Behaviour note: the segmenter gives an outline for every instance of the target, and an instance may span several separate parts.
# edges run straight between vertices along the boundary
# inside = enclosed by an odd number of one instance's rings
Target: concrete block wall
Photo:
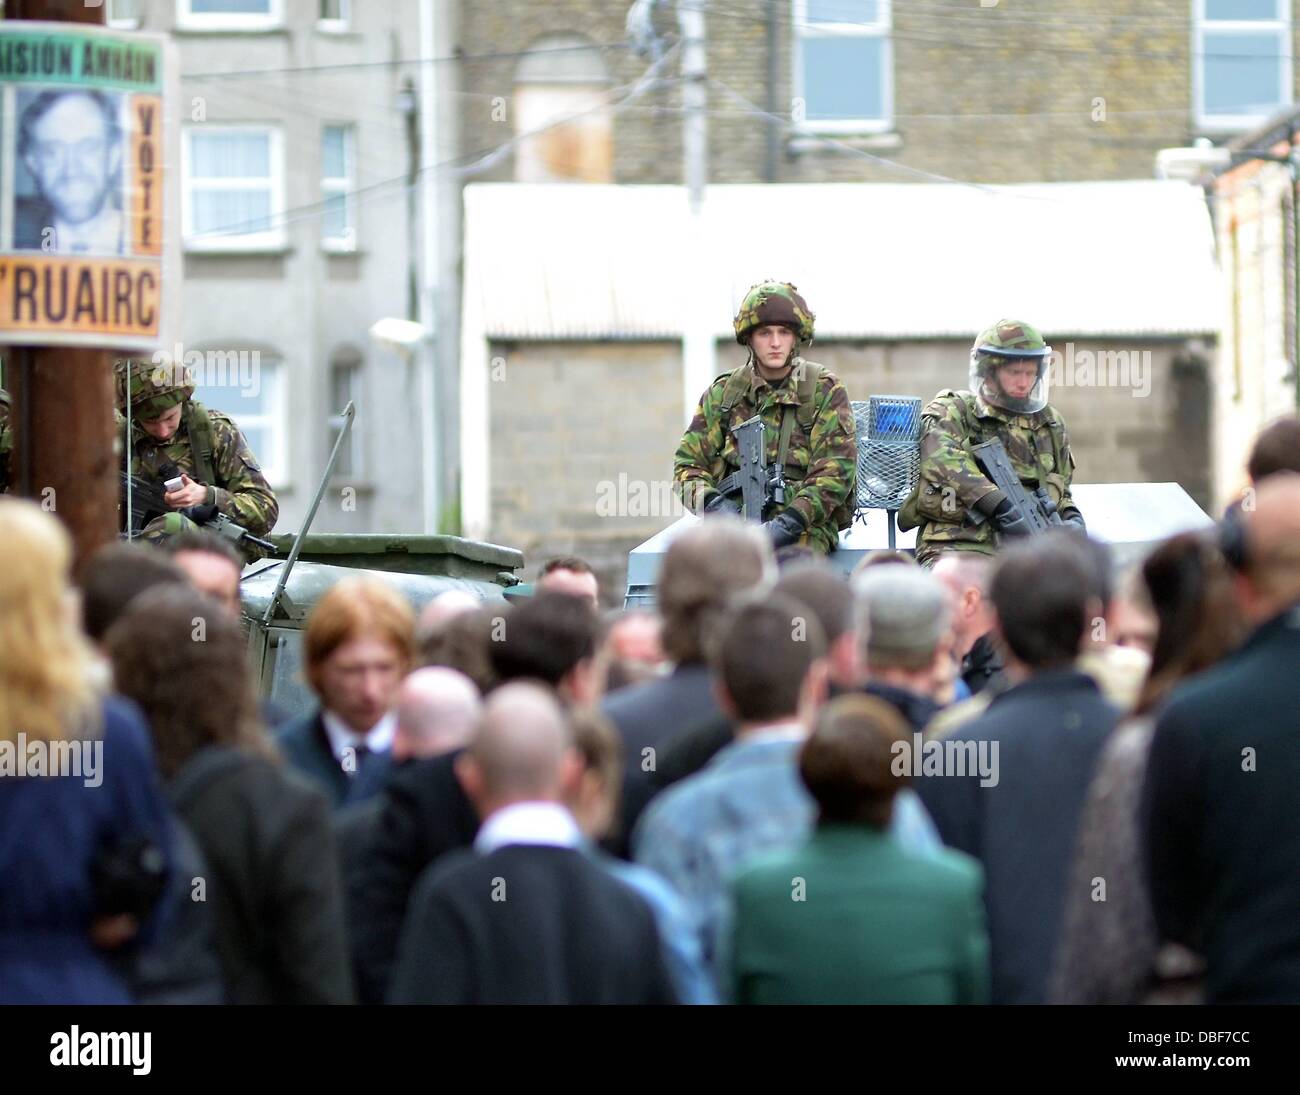
[[[677,343],[520,343],[492,347],[505,362],[505,380],[491,387],[489,454],[492,523],[490,539],[524,550],[529,578],[547,556],[575,553],[593,563],[613,604],[624,587],[627,551],[675,520],[680,510],[657,505],[667,494],[675,449],[685,424],[679,400],[681,356]],[[1207,359],[1175,341],[1075,340],[1074,354],[1120,351],[1151,354],[1139,385],[1057,386],[1049,397],[1066,419],[1080,483],[1179,481],[1201,505],[1208,505],[1208,431],[1203,421]],[[877,394],[913,395],[927,400],[942,388],[967,386],[968,344],[939,340],[914,343],[818,343],[809,356],[840,377],[854,400]],[[733,344],[718,343],[719,371],[743,361],[743,353]],[[1063,352],[1069,338],[1053,338]],[[611,514],[601,497],[619,507]]]

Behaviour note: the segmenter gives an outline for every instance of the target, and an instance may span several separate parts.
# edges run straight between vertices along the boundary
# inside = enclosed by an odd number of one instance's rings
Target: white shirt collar
[[[554,802],[532,801],[512,804],[493,813],[483,823],[474,841],[474,849],[481,854],[487,854],[501,847],[511,844],[537,845],[576,848],[583,842],[583,836],[571,813],[564,806]]]
[[[341,765],[347,749],[355,750],[359,745],[364,745],[372,753],[388,752],[391,748],[395,731],[396,717],[394,712],[387,712],[366,734],[359,734],[351,729],[341,718],[328,709],[322,709],[321,716],[331,751]]]
[[[121,212],[107,207],[91,221],[79,226],[69,225],[56,217],[54,242],[59,252],[80,252],[98,254],[119,254],[122,249],[122,221]]]

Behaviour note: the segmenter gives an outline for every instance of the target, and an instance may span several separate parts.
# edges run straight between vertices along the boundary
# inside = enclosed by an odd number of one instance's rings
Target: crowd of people
[[[315,606],[303,632],[303,670],[318,705],[291,718],[257,695],[240,618],[240,558],[218,536],[190,531],[159,548],[115,543],[72,572],[70,541],[57,520],[29,501],[0,500],[0,1001],[76,1003],[965,1003],[1300,1002],[1300,440],[1293,424],[1259,439],[1249,494],[1217,528],[1164,541],[1134,571],[1117,573],[1107,547],[1072,528],[1026,539],[997,553],[942,552],[928,569],[900,551],[868,555],[852,576],[730,514],[711,515],[673,539],[656,582],[656,610],[603,610],[596,575],[577,557],[550,561],[528,599],[487,603],[455,583],[418,610],[382,580],[362,574],[334,585]]]

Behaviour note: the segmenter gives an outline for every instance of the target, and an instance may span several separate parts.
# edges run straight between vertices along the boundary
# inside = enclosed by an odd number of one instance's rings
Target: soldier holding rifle
[[[1031,535],[1050,524],[1084,529],[1084,521],[1069,492],[1075,467],[1063,418],[1047,401],[1050,348],[1036,329],[1018,320],[1003,319],[978,335],[971,349],[970,390],[943,390],[924,408],[919,485],[898,515],[900,529],[918,528],[916,556],[927,567],[944,551],[961,550],[992,554],[1003,540]]]
[[[853,416],[846,390],[834,375],[800,356],[799,349],[812,343],[815,317],[793,284],[765,281],[749,289],[733,322],[736,340],[750,351],[744,365],[715,379],[703,395],[675,456],[674,479],[683,502],[696,513],[733,512],[762,522],[776,548],[802,543],[823,554],[836,548],[839,530],[850,527],[855,499],[856,453]],[[764,483],[756,501],[754,492],[745,490],[743,470]],[[752,442],[754,462],[742,469],[742,437]]]

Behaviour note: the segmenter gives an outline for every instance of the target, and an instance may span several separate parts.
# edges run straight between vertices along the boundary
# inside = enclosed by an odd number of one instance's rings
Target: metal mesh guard
[[[857,503],[859,508],[900,509],[913,490],[919,475],[919,446],[918,435],[922,401],[917,397],[879,397],[874,401],[852,401],[857,442]]]

